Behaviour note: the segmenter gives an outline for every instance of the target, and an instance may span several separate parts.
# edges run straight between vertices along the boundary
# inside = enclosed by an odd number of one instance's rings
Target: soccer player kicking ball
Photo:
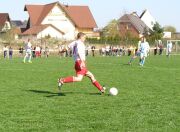
[[[107,89],[99,84],[99,83],[95,78],[93,74],[89,71],[88,70],[86,67],[85,58],[85,47],[84,42],[86,38],[86,35],[84,33],[80,32],[77,36],[77,40],[76,40],[69,45],[68,47],[71,49],[72,49],[73,57],[75,62],[75,66],[76,76],[71,76],[63,78],[58,79],[58,86],[60,91],[62,86],[62,85],[66,83],[78,82],[82,81],[83,77],[86,76],[91,80],[93,85],[102,93],[105,93],[105,89]]]
[[[138,47],[137,52],[136,50],[134,55],[133,55],[128,63],[130,66],[134,60],[138,57],[140,56],[140,47],[141,41],[138,42]]]
[[[32,45],[29,38],[28,41],[28,42],[25,47],[26,53],[25,57],[24,58],[23,62],[26,63],[27,58],[28,60],[29,61],[27,62],[32,63],[31,58],[32,54],[31,56],[31,47]]]
[[[139,62],[140,66],[144,66],[145,60],[145,59],[147,56],[149,52],[150,48],[148,41],[147,43],[146,40],[143,36],[141,41],[140,48],[140,64]]]

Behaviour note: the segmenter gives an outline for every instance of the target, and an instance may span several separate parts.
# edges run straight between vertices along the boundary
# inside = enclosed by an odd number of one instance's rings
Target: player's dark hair
[[[87,35],[85,33],[81,32],[80,31],[77,35],[77,39],[80,39],[81,37]]]

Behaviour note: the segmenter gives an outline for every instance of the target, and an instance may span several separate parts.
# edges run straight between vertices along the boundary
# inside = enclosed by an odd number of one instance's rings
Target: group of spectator
[[[43,48],[38,45],[34,46],[36,47],[33,47],[32,53],[32,57],[35,58],[41,57],[42,49]]]
[[[44,50],[41,46],[37,45],[34,47],[33,48],[32,53],[32,57],[35,58],[41,58],[43,53],[44,53],[45,57],[48,58],[50,53],[50,51],[48,47],[46,46]]]
[[[159,44],[161,45],[156,45],[154,49],[154,55],[157,55],[159,50],[159,55],[162,55],[163,51],[163,44]]]
[[[9,58],[7,59],[12,59],[13,57],[14,49],[10,46],[6,46],[6,44],[3,48],[3,55],[4,59]],[[39,47],[38,45],[34,47],[32,51],[32,55],[34,59],[35,58],[41,57],[42,54],[42,47]],[[22,57],[23,57],[24,52],[25,48],[22,46],[20,46],[18,50],[19,56]],[[44,55],[48,58],[49,56],[49,52],[50,52],[48,47],[44,47],[46,48],[43,50],[44,51]]]
[[[86,56],[90,55],[90,53],[93,57],[98,54],[102,56],[123,56],[127,55],[130,56],[136,52],[138,50],[137,47],[129,46],[130,47],[120,46],[114,46],[106,45],[98,49],[93,45],[92,46],[88,45],[86,47]],[[42,52],[48,59],[50,52],[50,51],[48,47],[45,47],[45,49],[42,49],[42,47],[38,45],[36,45],[36,46],[32,48],[32,57],[34,58],[38,58],[42,56]],[[71,57],[72,55],[72,51],[68,49],[67,45],[58,45],[58,55],[61,57]],[[13,55],[13,48],[11,46],[7,47],[6,44],[3,48],[3,57],[6,58],[12,59]],[[163,44],[161,43],[159,44],[157,44],[154,49],[154,55],[158,55],[156,54],[162,55],[163,51]],[[18,50],[20,56],[22,57],[24,53],[25,47],[21,46]]]
[[[123,56],[127,54],[128,54],[129,57],[134,51],[135,53],[135,47],[132,47],[132,46],[128,48],[125,48],[125,46],[112,46],[106,45],[108,46],[105,46],[99,49],[99,51],[100,55],[105,56]]]
[[[61,57],[65,57],[72,56],[72,52],[68,50],[68,49],[67,45],[58,45],[58,55]]]
[[[3,48],[3,56],[6,60],[6,58],[12,59],[13,54],[13,50],[11,46],[9,48],[5,45]]]

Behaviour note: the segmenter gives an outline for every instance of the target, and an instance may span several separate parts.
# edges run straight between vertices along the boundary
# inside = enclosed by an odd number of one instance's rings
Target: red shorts
[[[82,61],[78,60],[75,62],[75,68],[76,74],[78,74],[85,75],[88,71],[86,67],[81,67],[81,65]]]

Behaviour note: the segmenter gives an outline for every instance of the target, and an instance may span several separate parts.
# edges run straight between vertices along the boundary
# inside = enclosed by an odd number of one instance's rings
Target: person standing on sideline
[[[45,47],[45,52],[44,52],[47,59],[49,56],[49,48],[47,47]]]
[[[35,49],[35,52],[36,58],[40,57],[41,52],[40,54],[40,52],[41,50],[39,46],[37,45]]]
[[[6,45],[3,47],[3,51],[4,59],[8,57],[7,56],[8,49]]]
[[[162,55],[163,51],[163,44],[161,40],[158,40],[159,48],[159,55]]]
[[[72,49],[73,57],[74,57],[75,65],[76,76],[71,76],[63,78],[59,78],[58,81],[58,86],[60,91],[62,86],[62,85],[66,83],[78,82],[82,81],[83,77],[85,76],[89,78],[94,86],[102,93],[105,93],[105,90],[106,88],[100,85],[98,81],[97,81],[92,73],[87,69],[86,65],[85,56],[86,58],[85,53],[85,47],[84,43],[86,38],[86,35],[84,33],[80,32],[79,32],[77,36],[77,40],[76,40],[67,46]]]
[[[32,57],[35,58],[36,58],[36,54],[35,53],[36,47],[34,45],[32,52]]]
[[[19,48],[19,53],[21,58],[23,55],[23,50],[24,50],[22,46]]]
[[[9,52],[9,59],[12,60],[13,53],[13,49],[10,45]]]
[[[148,55],[148,53],[150,49],[149,43],[147,42],[146,41],[145,37],[142,37],[141,43],[140,46],[140,64],[139,62],[140,66],[144,66],[145,60],[145,59]]]
[[[166,56],[169,57],[170,57],[170,56],[172,49],[172,42],[170,41],[168,41],[166,51]]]
[[[32,45],[29,38],[28,41],[25,47],[26,53],[25,57],[24,58],[23,62],[26,63],[27,58],[28,60],[29,61],[27,62],[32,63],[31,59],[32,55],[31,51],[32,53],[31,49],[32,51],[31,47],[32,49]]]
[[[94,44],[91,48],[92,52],[92,56],[95,57],[95,48]]]

